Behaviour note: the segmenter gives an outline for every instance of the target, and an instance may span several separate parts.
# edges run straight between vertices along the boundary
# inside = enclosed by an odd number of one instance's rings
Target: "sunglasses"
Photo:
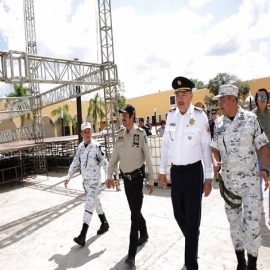
[[[266,95],[258,96],[258,100],[267,99],[267,95],[265,94]]]
[[[215,112],[210,113],[213,115],[214,115],[217,113]]]

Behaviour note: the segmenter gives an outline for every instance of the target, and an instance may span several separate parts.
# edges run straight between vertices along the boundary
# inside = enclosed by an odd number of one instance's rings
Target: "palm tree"
[[[68,104],[64,104],[61,108],[61,106],[56,109],[55,109],[51,112],[51,116],[55,117],[56,115],[57,117],[57,118],[52,125],[53,127],[57,126],[61,126],[62,133],[62,137],[64,135],[64,131],[63,128],[67,125],[69,126],[70,122],[74,128],[75,130],[76,126],[76,123],[69,113],[69,106]],[[62,117],[63,115],[63,119]]]
[[[28,96],[29,93],[30,95],[30,89],[26,87],[25,87],[21,84],[13,84],[14,90],[15,91],[7,95],[7,97],[24,97]],[[31,119],[30,113],[29,112],[26,116],[25,114],[20,116],[21,123],[21,127],[25,126],[24,125],[25,119]],[[16,101],[13,102],[16,103]]]
[[[104,107],[104,102],[102,102],[100,98],[98,93],[96,93],[94,97],[89,100],[89,105],[88,110],[87,117],[92,116],[94,122],[93,125],[94,132],[96,132],[96,128],[97,120],[98,118],[103,119],[101,118],[105,117],[105,112],[103,111]]]

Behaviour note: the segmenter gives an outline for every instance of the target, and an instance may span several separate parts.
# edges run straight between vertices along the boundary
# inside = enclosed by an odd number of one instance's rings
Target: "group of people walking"
[[[264,189],[269,189],[269,112],[267,108],[269,97],[267,90],[261,88],[255,96],[257,108],[254,113],[243,109],[238,104],[238,88],[233,85],[222,85],[219,89],[219,94],[212,98],[218,100],[219,106],[222,116],[215,119],[211,136],[208,119],[201,109],[193,106],[192,102],[194,83],[184,77],[177,77],[172,81],[177,107],[169,111],[163,135],[159,173],[159,181],[162,188],[167,188],[166,168],[170,157],[171,165],[170,175],[171,185],[171,195],[174,217],[185,239],[184,259],[185,263],[184,269],[191,270],[198,269],[198,247],[200,228],[202,201],[202,196],[208,197],[212,190],[212,182],[213,174],[219,181],[221,195],[224,200],[224,207],[230,226],[230,232],[238,263],[236,270],[256,270],[258,253],[261,242],[259,222],[262,208],[262,191],[260,192],[260,178],[265,182]],[[137,246],[143,245],[149,238],[146,221],[141,212],[143,201],[143,185],[145,177],[145,163],[148,168],[147,191],[152,194],[154,187],[154,173],[145,129],[135,126],[136,110],[131,104],[118,111],[122,114],[123,129],[118,130],[112,156],[108,162],[99,144],[92,137],[91,123],[82,123],[81,132],[83,141],[79,146],[75,157],[71,165],[65,183],[66,187],[77,168],[81,170],[84,187],[87,193],[82,229],[79,235],[73,239],[79,245],[84,246],[88,228],[95,208],[102,224],[96,234],[101,234],[109,230],[109,225],[107,221],[98,196],[98,186],[100,182],[100,166],[107,173],[106,188],[114,188],[113,174],[118,172],[118,165],[124,184],[125,192],[131,213],[131,223],[128,252],[125,263],[130,266],[135,265]]]

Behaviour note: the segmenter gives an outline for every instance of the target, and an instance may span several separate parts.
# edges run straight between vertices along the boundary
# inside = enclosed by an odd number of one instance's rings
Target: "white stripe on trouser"
[[[102,214],[104,213],[101,205],[99,195],[98,197],[99,189],[99,181],[95,179],[90,179],[92,180],[84,180],[83,185],[84,183],[84,187],[87,193],[87,195],[85,203],[85,209],[83,217],[83,223],[85,223],[89,226],[90,224],[94,209],[95,209],[98,215]]]
[[[256,184],[253,188],[249,187],[241,187],[242,191],[240,196],[242,197],[242,205],[240,208],[232,209],[229,205],[225,203],[225,209],[230,226],[230,231],[232,240],[235,250],[241,250],[246,249],[249,254],[256,257],[258,256],[258,251],[261,244],[260,228],[259,223],[260,218],[261,214],[261,204],[260,200],[259,191]],[[239,199],[238,201],[234,200],[235,203],[239,203]],[[234,192],[235,191],[232,187],[231,191]]]

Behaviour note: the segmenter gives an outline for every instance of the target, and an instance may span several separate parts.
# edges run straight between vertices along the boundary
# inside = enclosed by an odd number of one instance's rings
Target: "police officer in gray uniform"
[[[172,164],[171,169],[171,196],[175,218],[185,238],[185,269],[192,270],[198,269],[197,257],[198,251],[199,230],[201,217],[201,205],[202,195],[207,196],[211,193],[212,187],[211,183],[213,171],[212,170],[210,140],[210,132],[208,120],[206,115],[201,109],[194,107],[191,103],[193,95],[191,90],[195,87],[192,81],[184,77],[178,77],[173,80],[172,85],[175,92],[177,108],[170,110],[167,119],[165,130],[163,137],[162,144],[159,181],[164,189],[167,185],[166,172],[169,156]],[[205,163],[203,168],[201,160]]]
[[[258,255],[258,251],[261,244],[260,229],[259,223],[261,212],[261,204],[259,190],[260,181],[259,177],[264,178],[266,190],[269,185],[268,179],[269,175],[268,166],[268,140],[255,114],[241,108],[238,104],[238,88],[233,85],[222,85],[219,89],[219,94],[212,99],[218,100],[222,116],[215,121],[214,136],[211,143],[212,149],[212,159],[214,167],[215,176],[218,177],[218,170],[221,165],[221,169],[219,178],[221,194],[225,201],[225,210],[230,226],[230,231],[238,262],[237,270],[257,270],[256,264]],[[257,157],[255,148],[259,149],[263,169],[258,173]],[[245,250],[247,250],[248,258],[248,264],[246,267]]]
[[[146,222],[141,212],[141,209],[143,201],[143,194],[142,192],[145,175],[145,167],[144,162],[146,161],[149,175],[147,189],[150,195],[153,191],[154,177],[150,152],[145,131],[142,128],[134,126],[136,115],[135,108],[131,105],[128,104],[125,109],[119,111],[122,115],[123,128],[118,132],[115,145],[113,151],[112,156],[109,162],[108,173],[107,172],[108,177],[106,184],[107,188],[114,188],[114,182],[112,177],[113,173],[116,173],[118,169],[118,162],[120,161],[119,165],[121,174],[124,181],[124,187],[131,213],[131,220],[130,241],[128,255],[125,261],[125,263],[131,266],[135,265],[135,258],[137,247],[147,241],[148,237]],[[140,232],[140,237],[138,240],[138,232]]]
[[[103,152],[102,152],[100,144],[98,142],[91,138],[92,134],[92,130],[90,122],[86,122],[81,125],[81,134],[83,141],[79,145],[75,156],[71,165],[70,166],[67,177],[64,184],[66,188],[70,180],[76,171],[80,168],[83,181],[83,186],[87,194],[85,205],[85,209],[83,217],[83,226],[81,232],[79,236],[74,238],[74,241],[81,246],[85,246],[85,240],[87,232],[93,213],[94,209],[95,209],[101,221],[101,225],[99,230],[97,232],[98,235],[108,231],[109,225],[106,219],[105,214],[102,208],[98,194],[101,177],[100,167],[102,166],[105,172],[107,172],[108,162]]]

